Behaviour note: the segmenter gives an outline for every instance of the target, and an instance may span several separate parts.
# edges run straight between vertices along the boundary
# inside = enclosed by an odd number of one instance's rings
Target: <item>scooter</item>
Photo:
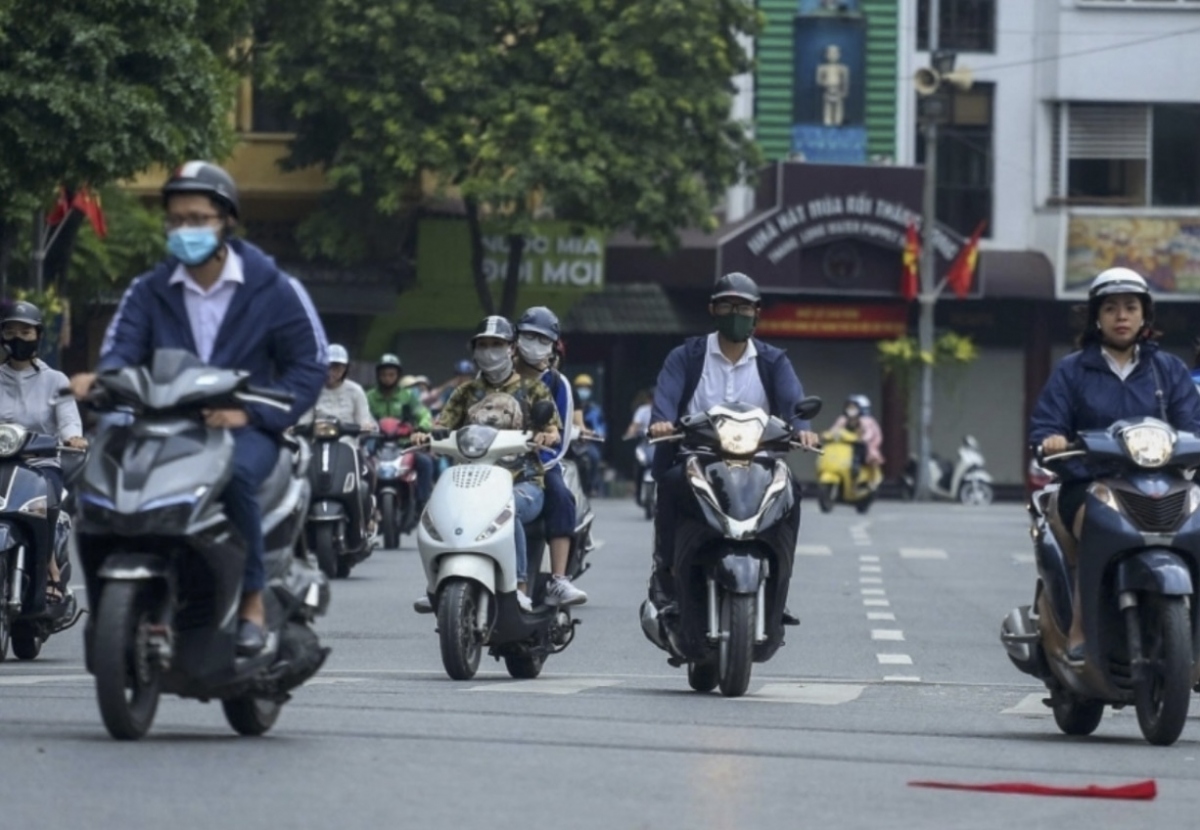
[[[427,579],[427,593],[436,612],[442,662],[449,678],[466,681],[476,674],[484,646],[494,658],[502,658],[511,677],[529,679],[539,676],[547,656],[563,651],[572,641],[578,621],[572,621],[570,609],[544,606],[547,570],[535,571],[536,558],[530,558],[532,612],[523,611],[518,604],[514,524],[516,520],[512,472],[496,463],[505,458],[536,452],[531,432],[472,425],[443,436],[436,431],[428,447],[432,453],[453,458],[457,463],[441,476],[421,517],[416,540]],[[541,400],[532,406],[531,419],[535,431],[554,417],[554,404]]]
[[[363,431],[359,425],[318,418],[310,424],[293,428],[298,436],[311,437],[313,461],[308,470],[312,499],[306,526],[307,548],[315,553],[318,565],[328,577],[347,578],[354,566],[371,555],[379,540],[373,538],[367,533],[368,523],[374,511],[374,496],[364,475],[357,440]]]
[[[643,509],[645,518],[652,521],[654,517],[656,504],[656,485],[654,481],[652,472],[654,448],[649,442],[648,437],[643,436],[636,447],[635,452],[638,474],[638,479],[635,483],[636,500]]]
[[[380,515],[380,525],[385,549],[399,548],[401,535],[412,533],[418,521],[418,513],[416,495],[417,473],[414,454],[403,452],[410,442],[413,431],[412,425],[395,418],[383,418],[379,423],[380,435],[373,452],[376,481],[376,498]]]
[[[302,558],[302,530],[308,504],[305,446],[285,446],[259,493],[265,539],[267,648],[253,657],[236,656],[236,630],[246,551],[224,510],[220,497],[231,474],[235,442],[229,430],[205,427],[202,411],[258,404],[290,409],[290,395],[249,387],[246,373],[206,366],[185,350],[157,350],[149,367],[131,367],[99,374],[89,404],[99,412],[133,411],[131,423],[111,426],[99,435],[77,480],[77,545],[91,607],[84,638],[86,669],[95,676],[98,705],[107,730],[116,739],[139,739],[151,728],[161,693],[202,700],[220,699],[228,724],[241,735],[262,735],[274,725],[290,692],[318,671],[328,655],[312,629],[314,619],[325,612],[330,597],[327,579]]]
[[[991,504],[994,498],[993,479],[985,467],[985,460],[974,436],[966,435],[958,451],[956,463],[933,456],[929,460],[930,492],[936,497],[973,506],[986,506]],[[916,484],[917,459],[913,455],[906,465],[902,483],[903,495],[910,500],[915,496]]]
[[[843,427],[836,432],[828,431],[822,437],[823,455],[818,457],[816,466],[818,489],[818,502],[821,512],[830,513],[838,502],[853,505],[859,514],[867,514],[882,479],[882,472],[876,467],[867,464],[860,458],[856,466],[855,455],[866,456],[858,431]]]
[[[640,620],[644,636],[669,654],[668,662],[674,666],[688,665],[688,683],[695,691],[708,692],[718,687],[725,697],[740,697],[748,689],[753,663],[768,661],[783,643],[782,615],[786,604],[797,538],[790,518],[798,497],[793,477],[783,455],[800,445],[793,441],[791,425],[757,407],[741,403],[725,403],[680,420],[677,435],[653,441],[681,440],[687,480],[704,520],[681,518],[677,529],[673,568],[678,602],[661,610],[648,600],[641,605]],[[819,412],[821,400],[810,396],[797,406],[797,416],[809,420]]]
[[[1192,483],[1190,472],[1200,465],[1200,436],[1177,431],[1158,419],[1143,418],[1116,422],[1109,429],[1082,432],[1067,451],[1039,458],[1039,463],[1052,469],[1066,459],[1077,458],[1101,476],[1089,486],[1081,539],[1077,542],[1058,514],[1058,484],[1037,492],[1031,502],[1038,576],[1033,605],[1015,608],[1003,621],[1000,637],[1014,666],[1046,683],[1056,725],[1067,735],[1089,735],[1099,726],[1106,704],[1118,709],[1133,703],[1143,736],[1154,745],[1174,744],[1184,728],[1192,690],[1200,681],[1200,609],[1195,588],[1200,569],[1200,486]],[[1085,639],[1084,662],[1072,662],[1066,655],[1076,585]]]
[[[62,493],[52,492],[46,479],[30,466],[30,462],[40,458],[53,458],[61,452],[81,452],[60,446],[54,436],[31,432],[16,424],[2,424],[0,428],[0,482],[4,483],[4,498],[0,500],[0,662],[6,658],[11,643],[12,652],[20,661],[38,658],[42,646],[49,637],[73,626],[82,615],[73,592],[65,587],[61,601],[51,603],[46,598],[49,557],[54,556],[60,572],[60,582],[65,586],[72,572],[67,549],[71,530],[70,517],[61,511]]]

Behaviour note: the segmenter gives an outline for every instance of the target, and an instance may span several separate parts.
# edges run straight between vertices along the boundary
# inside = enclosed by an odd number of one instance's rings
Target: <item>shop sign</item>
[[[761,314],[755,334],[761,337],[843,339],[889,339],[904,336],[908,329],[908,308],[902,305],[820,305],[787,303],[768,307]]]
[[[1068,293],[1084,293],[1097,274],[1110,267],[1130,268],[1143,275],[1158,295],[1200,295],[1200,217],[1173,215],[1130,216],[1126,215],[1073,213],[1069,220],[1063,289]]]

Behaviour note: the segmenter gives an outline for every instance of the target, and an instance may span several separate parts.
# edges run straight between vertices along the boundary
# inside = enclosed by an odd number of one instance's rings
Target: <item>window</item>
[[[1053,202],[1077,205],[1148,207],[1200,206],[1200,145],[1195,141],[1200,132],[1200,105],[1064,104],[1058,108],[1056,131],[1057,153],[1053,153]]]
[[[1128,8],[1163,8],[1167,9],[1186,8],[1200,9],[1200,0],[1076,0],[1077,5],[1086,7],[1091,6],[1105,8],[1117,7]]]
[[[956,91],[951,95],[950,122],[939,126],[938,138],[936,215],[938,220],[964,236],[970,235],[981,221],[988,220],[984,235],[990,237],[992,232],[993,138],[993,84],[976,84],[967,92]],[[923,138],[918,134],[917,149],[917,164],[924,164],[925,149]]]
[[[995,51],[996,17],[996,0],[940,0],[939,11],[938,48],[955,51],[991,53]],[[930,0],[917,0],[917,28],[918,50],[927,51],[929,47],[929,24]]]

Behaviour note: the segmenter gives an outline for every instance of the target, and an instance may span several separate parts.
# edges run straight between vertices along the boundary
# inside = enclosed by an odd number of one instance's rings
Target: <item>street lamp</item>
[[[935,274],[936,262],[934,235],[936,223],[937,145],[938,125],[949,121],[952,102],[951,87],[966,91],[972,84],[971,72],[965,69],[955,70],[956,53],[938,49],[939,9],[938,0],[930,0],[929,37],[931,66],[918,69],[914,76],[914,86],[918,95],[918,122],[922,129],[925,151],[925,176],[923,197],[922,250],[920,281],[918,342],[921,356],[921,389],[915,498],[920,501],[930,500],[931,429],[933,416],[933,365],[935,306],[939,290]]]

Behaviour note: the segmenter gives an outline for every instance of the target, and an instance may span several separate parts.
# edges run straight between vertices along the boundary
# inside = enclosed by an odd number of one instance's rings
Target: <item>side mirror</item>
[[[814,396],[807,396],[796,404],[795,411],[795,416],[803,420],[810,420],[816,416],[821,411],[823,403],[820,397]]]
[[[540,431],[545,429],[552,421],[556,412],[556,407],[552,402],[545,400],[536,402],[532,407],[530,414],[531,425],[534,430]]]

